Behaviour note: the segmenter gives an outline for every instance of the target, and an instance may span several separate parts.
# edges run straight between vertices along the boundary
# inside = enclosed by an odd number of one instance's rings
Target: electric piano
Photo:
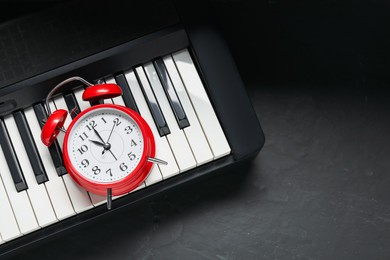
[[[150,125],[156,141],[156,157],[168,161],[168,166],[155,166],[146,180],[135,190],[123,196],[114,197],[112,210],[133,205],[181,184],[189,182],[230,166],[249,160],[258,154],[264,143],[263,133],[227,46],[222,37],[203,9],[186,8],[172,1],[153,1],[141,3],[133,1],[104,3],[68,1],[59,3],[51,8],[7,22],[0,26],[0,256],[10,255],[64,230],[75,227],[104,214],[109,214],[105,204],[107,198],[89,193],[73,182],[63,165],[62,154],[62,136],[49,148],[43,145],[40,139],[41,127],[48,116],[43,101],[53,87],[66,78],[77,76],[96,82],[116,83],[122,88],[123,96],[104,101],[127,106],[138,112]],[[70,112],[65,125],[65,129],[77,112],[90,107],[90,103],[82,100],[83,87],[75,84],[66,88],[50,101],[51,110],[64,109]]]

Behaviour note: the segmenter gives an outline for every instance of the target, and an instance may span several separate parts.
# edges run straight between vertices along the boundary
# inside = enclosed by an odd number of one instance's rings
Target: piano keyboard
[[[151,1],[128,1],[117,3],[111,1],[92,5],[85,1],[71,1],[32,15],[2,24],[0,44],[4,54],[0,59],[1,66],[0,77],[0,257],[17,254],[40,241],[63,235],[63,231],[76,228],[91,220],[108,213],[106,206],[106,198],[86,192],[73,182],[63,165],[62,150],[63,133],[49,148],[42,144],[40,136],[43,123],[47,116],[43,101],[54,86],[65,79],[75,76],[79,76],[93,82],[115,82],[123,89],[123,96],[103,101],[123,105],[140,113],[150,126],[156,142],[156,157],[168,162],[168,165],[155,165],[147,178],[134,192],[113,198],[112,211],[141,203],[170,189],[199,179],[254,158],[259,152],[264,143],[264,135],[228,47],[213,23],[202,15],[207,13],[203,5],[181,6],[180,1],[162,0]],[[48,103],[52,110],[62,108],[69,111],[65,128],[79,112],[93,105],[81,99],[84,89],[79,85],[69,84]],[[115,15],[115,19],[85,19],[85,13],[100,13],[102,9]],[[133,15],[129,24],[129,12]]]
[[[123,89],[123,96],[103,101],[129,107],[140,113],[150,126],[156,141],[156,157],[168,162],[168,165],[155,165],[144,183],[133,192],[143,189],[152,189],[152,185],[173,177],[230,154],[231,149],[223,131],[188,49],[181,50],[164,56],[101,79],[108,83],[117,83]],[[61,152],[64,135],[60,135],[57,142],[49,148],[43,145],[40,138],[42,123],[47,116],[42,102],[29,106],[0,118],[0,243],[6,243],[17,238],[97,207],[107,202],[105,197],[89,193],[78,186],[63,169]],[[58,109],[66,109],[69,113],[64,127],[67,128],[77,113],[89,107],[90,103],[82,100],[83,88],[79,87],[55,97],[50,103],[52,111]]]

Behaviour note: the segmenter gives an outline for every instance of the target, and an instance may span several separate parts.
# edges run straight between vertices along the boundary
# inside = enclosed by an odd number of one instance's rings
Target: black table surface
[[[146,203],[117,211],[68,232],[58,238],[44,242],[17,255],[21,259],[256,259],[390,259],[390,103],[387,89],[389,65],[389,6],[382,6],[378,3],[353,3],[325,2],[314,4],[303,1],[287,4],[276,1],[259,2],[253,1],[211,1],[218,21],[231,49],[265,133],[266,143],[259,155],[249,164],[220,173],[168,192]]]

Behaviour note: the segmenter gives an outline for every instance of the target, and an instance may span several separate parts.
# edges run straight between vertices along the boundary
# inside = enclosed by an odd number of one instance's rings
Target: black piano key
[[[155,122],[157,128],[159,132],[160,136],[164,136],[170,134],[170,131],[165,119],[163,115],[160,107],[157,101],[154,93],[152,89],[150,88],[145,88],[142,83],[136,70],[134,70],[137,79],[146,101],[151,112],[153,118]]]
[[[22,111],[18,111],[13,114],[17,126],[19,130],[20,135],[24,145],[31,165],[37,182],[39,184],[43,183],[48,181],[48,177],[44,168],[36,147],[35,143],[25,117],[24,113]]]
[[[176,120],[178,124],[181,129],[189,126],[190,125],[187,117],[180,101],[175,90],[168,73],[165,67],[163,60],[161,58],[154,60],[154,66],[156,70],[161,83],[168,99],[171,107],[174,113]]]
[[[57,139],[49,148],[49,150],[52,160],[57,172],[58,176],[61,176],[67,173],[67,171],[63,164],[62,153],[59,145],[57,141]],[[40,123],[41,128],[43,128],[44,122],[46,122],[47,118],[46,111],[43,106],[42,104],[37,104],[33,107],[38,120]]]
[[[12,177],[15,187],[18,192],[28,189],[27,182],[26,184],[25,178],[21,169],[12,144],[9,138],[7,130],[3,121],[3,120],[0,119],[0,143]]]
[[[73,93],[67,93],[69,94],[65,94],[64,97],[66,104],[68,108],[69,113],[72,119],[73,119],[80,113],[80,109],[77,102],[75,97]]]
[[[67,171],[63,163],[62,154],[62,152],[57,140],[49,147],[49,150],[52,160],[57,172],[57,175],[60,176],[67,174]]]
[[[123,98],[125,105],[138,113],[139,113],[139,111],[136,105],[135,101],[131,92],[124,74],[121,73],[114,76],[115,78],[116,83],[121,87],[123,94]]]
[[[104,101],[102,100],[94,100],[90,101],[90,103],[91,106],[102,104],[104,104]]]

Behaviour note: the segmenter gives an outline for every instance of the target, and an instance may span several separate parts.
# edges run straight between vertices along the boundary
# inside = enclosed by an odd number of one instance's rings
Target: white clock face
[[[127,114],[120,110],[112,108],[98,108],[88,112],[79,118],[77,122],[73,125],[68,137],[68,154],[71,162],[75,169],[86,178],[95,182],[108,183],[120,180],[127,176],[136,168],[140,161],[143,154],[144,142],[141,130],[135,121]]]

